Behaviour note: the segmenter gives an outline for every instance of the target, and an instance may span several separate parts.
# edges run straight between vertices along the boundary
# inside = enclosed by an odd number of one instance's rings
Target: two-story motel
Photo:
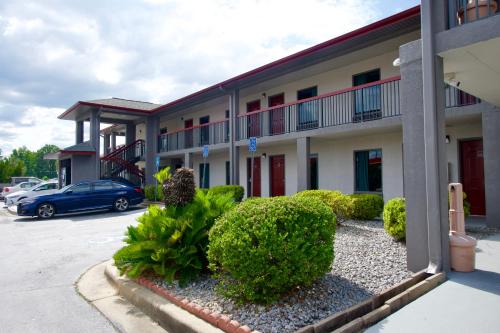
[[[462,182],[472,206],[472,214],[484,216],[489,225],[500,225],[500,153],[500,111],[495,107],[500,105],[500,16],[494,16],[493,7],[485,13],[466,9],[451,1],[423,1],[422,8],[416,7],[247,72],[163,105],[114,98],[78,102],[58,117],[76,123],[76,143],[59,153],[61,182],[66,184],[89,178],[120,176],[152,185],[158,157],[161,167],[193,167],[200,188],[226,184],[241,184],[249,196],[269,196],[290,195],[306,189],[335,189],[347,193],[380,193],[386,200],[404,195],[407,199],[407,240],[409,269],[423,269],[434,254],[430,252],[431,242],[445,242],[446,223],[443,186],[430,189],[433,179],[445,187],[447,182]],[[84,121],[90,121],[90,141],[84,142]],[[257,137],[256,153],[248,152],[249,140]],[[125,135],[125,145],[116,149],[116,135]],[[426,54],[431,55],[435,75],[430,75]],[[445,213],[432,220],[432,206]],[[442,227],[432,239],[432,225]],[[208,146],[208,158],[202,156],[203,146]],[[101,123],[113,125],[100,131]],[[446,258],[446,245],[442,245],[442,256]],[[105,144],[101,150],[101,135]]]

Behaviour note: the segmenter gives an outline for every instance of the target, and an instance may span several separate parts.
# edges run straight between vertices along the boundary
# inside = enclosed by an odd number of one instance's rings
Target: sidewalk
[[[451,272],[448,276],[449,280],[427,294],[408,305],[379,323],[365,331],[370,333],[381,332],[450,332],[457,333],[462,332],[466,333],[473,332],[500,332],[500,233],[479,241],[476,256],[476,271],[472,273],[461,273]]]

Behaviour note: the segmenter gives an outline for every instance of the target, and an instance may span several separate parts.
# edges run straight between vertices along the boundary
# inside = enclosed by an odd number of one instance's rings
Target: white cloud
[[[0,79],[0,146],[5,152],[22,144],[35,148],[49,142],[65,146],[73,143],[73,123],[56,119],[57,114],[78,100],[101,98],[111,96],[164,103],[276,59],[357,28],[384,15],[381,1],[352,0],[348,1],[332,0],[289,1],[283,0],[218,0],[196,1],[183,0],[101,1],[28,0],[6,2],[0,5],[0,65],[2,72]]]

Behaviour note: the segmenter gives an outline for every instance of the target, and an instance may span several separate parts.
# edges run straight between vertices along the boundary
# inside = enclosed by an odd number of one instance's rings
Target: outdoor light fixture
[[[400,58],[396,58],[393,62],[393,66],[396,67],[400,67],[400,62],[401,64]]]
[[[450,142],[450,136],[448,135],[446,135],[445,140],[446,144],[449,144]]]
[[[267,158],[267,154],[265,153],[263,153],[262,156],[263,159],[266,159]]]

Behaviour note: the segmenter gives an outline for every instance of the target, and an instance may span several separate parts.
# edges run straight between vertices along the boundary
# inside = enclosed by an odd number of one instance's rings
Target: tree
[[[24,146],[13,150],[10,156],[10,158],[11,158],[22,161],[24,163],[26,175],[31,176],[35,176],[36,166],[36,153],[33,152]]]
[[[21,160],[14,158],[11,156],[8,158],[4,158],[0,159],[0,183],[6,183],[10,182],[10,178],[16,176],[23,176],[25,173],[25,169],[24,164]]]
[[[19,148],[12,151],[11,158],[19,160],[23,162],[25,169],[25,175],[32,176],[40,178],[46,177],[53,178],[57,177],[57,162],[54,160],[45,160],[44,155],[48,153],[53,153],[59,151],[58,147],[54,145],[45,145],[36,151],[32,151],[24,146]]]

